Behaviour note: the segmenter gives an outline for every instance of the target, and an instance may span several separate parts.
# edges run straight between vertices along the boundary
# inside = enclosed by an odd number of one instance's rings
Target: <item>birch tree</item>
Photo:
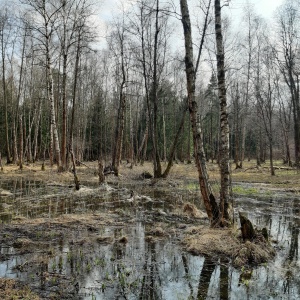
[[[53,86],[52,59],[53,37],[55,30],[55,23],[57,19],[57,13],[61,8],[61,6],[57,7],[49,0],[26,0],[26,4],[32,8],[32,13],[35,20],[32,28],[35,32],[35,37],[39,44],[41,50],[45,58],[45,66],[47,82],[47,95],[50,107],[50,153],[50,160],[53,164],[53,146],[54,146],[56,162],[59,171],[62,171],[61,153],[56,118],[56,110],[54,101]]]
[[[220,204],[221,222],[224,223],[230,222],[231,217],[229,213],[230,205],[229,193],[230,183],[229,151],[229,129],[227,107],[226,87],[225,76],[224,48],[223,44],[222,27],[221,9],[220,0],[215,0],[215,27],[216,47],[217,69],[218,88],[218,92],[220,104],[220,148],[219,152],[220,160],[220,173],[221,177],[220,198]]]
[[[219,211],[214,194],[208,181],[208,176],[206,166],[202,135],[200,125],[200,121],[197,115],[198,113],[198,106],[195,97],[195,78],[194,57],[193,53],[192,30],[187,0],[180,0],[180,6],[182,18],[181,20],[183,25],[185,48],[185,58],[186,76],[188,100],[188,104],[190,115],[190,119],[192,127],[195,160],[198,172],[198,178],[201,192],[206,211],[213,226],[219,222]]]

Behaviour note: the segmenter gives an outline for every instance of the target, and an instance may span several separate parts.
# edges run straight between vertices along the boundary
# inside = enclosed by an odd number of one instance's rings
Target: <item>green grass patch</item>
[[[232,190],[234,194],[243,195],[255,195],[259,194],[259,191],[255,188],[252,187],[248,188],[241,186],[234,186],[232,189]]]

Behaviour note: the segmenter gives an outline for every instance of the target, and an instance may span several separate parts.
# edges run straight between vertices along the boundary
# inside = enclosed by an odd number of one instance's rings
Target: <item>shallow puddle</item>
[[[0,245],[0,277],[17,278],[27,283],[44,298],[59,299],[211,299],[300,299],[300,263],[299,254],[300,198],[292,194],[279,194],[268,197],[259,195],[235,198],[236,212],[240,207],[257,226],[267,228],[272,239],[277,253],[275,259],[267,264],[251,270],[236,271],[228,262],[193,256],[182,251],[175,233],[162,238],[148,236],[153,227],[151,222],[158,212],[168,214],[181,205],[189,196],[172,189],[168,191],[143,188],[138,192],[149,196],[154,200],[133,205],[125,200],[130,197],[130,188],[114,190],[108,193],[91,194],[83,197],[74,196],[74,191],[67,186],[47,186],[40,182],[1,182],[0,188],[10,191],[13,195],[0,198],[0,217],[2,223],[7,223],[15,216],[24,216],[31,218],[43,216],[49,218],[63,214],[96,212],[114,210],[137,220],[122,227],[112,224],[94,229],[101,240],[89,240],[92,234],[88,230],[75,232],[74,242],[59,234],[53,236],[48,243],[35,244],[34,251],[16,252],[16,248],[6,245]],[[36,235],[45,233],[35,232]]]

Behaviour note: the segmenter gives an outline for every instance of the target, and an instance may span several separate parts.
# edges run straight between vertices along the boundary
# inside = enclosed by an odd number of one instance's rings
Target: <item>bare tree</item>
[[[289,89],[291,98],[291,104],[293,113],[294,129],[295,157],[295,164],[299,169],[300,165],[300,104],[299,81],[300,72],[299,71],[297,58],[299,55],[299,7],[299,1],[295,0],[286,0],[278,9],[276,19],[278,27],[279,43],[281,52],[277,52],[277,60],[279,64],[280,70]]]
[[[230,185],[230,178],[229,155],[229,129],[227,109],[226,87],[225,76],[224,48],[223,43],[222,28],[221,9],[220,0],[215,0],[215,24],[216,46],[217,70],[218,88],[218,92],[220,104],[220,148],[219,152],[220,160],[220,173],[221,177],[220,198],[220,203],[221,223],[225,224],[229,222],[230,223],[231,217],[229,213],[230,205],[230,195],[229,191]]]
[[[193,59],[194,59],[193,52],[192,31],[187,0],[180,0],[180,5],[182,17],[182,23],[184,32],[185,48],[185,55],[186,77],[187,83],[188,103],[192,127],[194,147],[194,152],[198,173],[200,189],[205,207],[209,218],[212,224],[216,224],[219,220],[219,209],[217,205],[215,197],[212,192],[212,190],[208,181],[208,176],[206,166],[204,150],[199,118],[197,117],[198,109],[195,97],[195,71]]]
[[[0,38],[1,50],[2,72],[2,84],[4,104],[5,114],[5,133],[7,162],[8,164],[12,162],[11,159],[11,153],[9,133],[8,107],[8,95],[7,91],[6,72],[6,63],[5,59],[6,55],[6,51],[8,46],[10,33],[11,31],[11,27],[9,23],[9,17],[7,8],[3,8],[5,9],[0,13]]]
[[[114,146],[112,154],[112,167],[115,175],[118,176],[119,174],[119,166],[121,158],[123,141],[125,122],[126,100],[126,94],[127,74],[128,74],[127,67],[128,63],[126,60],[126,56],[128,56],[126,53],[126,30],[124,20],[124,13],[123,18],[121,24],[115,24],[116,31],[112,38],[117,44],[118,49],[119,47],[119,52],[115,51],[115,56],[117,63],[117,73],[120,73],[118,77],[120,77],[118,89],[119,91],[119,100],[117,118],[115,134],[115,139]],[[111,42],[111,48],[113,45]],[[115,48],[111,50],[116,50]],[[120,62],[117,61],[120,60]]]
[[[54,100],[53,87],[53,83],[52,62],[53,58],[51,56],[52,52],[51,49],[53,45],[52,41],[55,29],[55,22],[57,19],[57,13],[61,8],[61,6],[57,7],[50,0],[48,1],[40,0],[36,1],[30,0],[26,0],[26,4],[30,6],[33,10],[33,16],[36,15],[37,17],[34,24],[32,29],[36,32],[35,38],[39,41],[40,49],[43,53],[45,57],[45,64],[47,83],[47,89],[48,99],[50,107],[50,152],[50,160],[52,160],[53,154],[53,146],[54,144],[55,155],[57,166],[59,171],[62,171],[61,155],[57,124],[56,119],[56,110]]]

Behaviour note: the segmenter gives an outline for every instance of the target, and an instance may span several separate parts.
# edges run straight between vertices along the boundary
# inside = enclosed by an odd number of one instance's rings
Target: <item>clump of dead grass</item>
[[[162,227],[156,227],[154,228],[148,232],[148,234],[154,236],[158,237],[162,237],[166,235],[166,232],[164,231]]]
[[[190,217],[202,217],[203,215],[204,214],[200,212],[194,204],[188,202],[184,204],[182,209],[184,210],[182,211]]]
[[[233,235],[231,229],[215,229],[199,227],[189,228],[186,232],[189,236],[184,239],[184,243],[188,251],[196,255],[204,255],[211,256],[221,254],[227,256],[231,256],[231,254],[237,250],[239,246],[239,242],[237,238]]]
[[[34,300],[39,300],[40,298],[39,296],[32,292],[29,288],[30,287],[23,286],[18,282],[17,281],[12,279],[0,278],[0,299],[5,300],[15,299]]]
[[[258,240],[256,240],[252,242],[247,240],[244,244],[243,242],[233,255],[233,263],[235,266],[252,265],[252,264],[256,265],[261,264],[266,262],[275,255],[275,252],[273,248],[270,244],[264,241]]]
[[[268,242],[261,238],[252,241],[246,241],[245,244],[233,229],[214,229],[194,226],[189,228],[185,232],[186,236],[183,242],[187,251],[195,255],[203,255],[211,257],[218,256],[218,257],[223,256],[232,260],[235,267],[241,267],[247,265],[257,265],[266,262],[272,258],[275,253],[273,248]]]
[[[13,246],[16,248],[21,248],[28,247],[33,245],[33,241],[29,240],[31,239],[25,238],[18,238],[14,241]]]

